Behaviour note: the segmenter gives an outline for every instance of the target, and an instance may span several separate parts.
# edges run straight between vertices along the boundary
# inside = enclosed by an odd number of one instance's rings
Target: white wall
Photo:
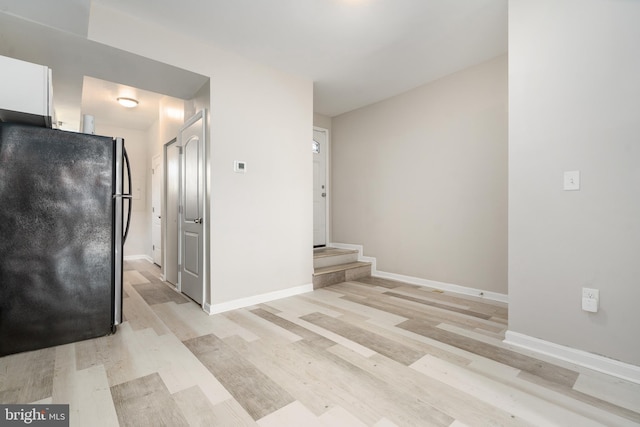
[[[165,144],[176,138],[179,130],[188,118],[185,114],[185,101],[183,100],[167,96],[163,96],[160,101],[158,117],[158,134],[152,142],[151,149],[151,157],[159,154],[163,155],[163,148]]]
[[[146,131],[135,130],[102,124],[99,117],[95,117],[95,134],[116,137],[122,137],[125,141],[125,146],[131,163],[132,175],[132,188],[134,196],[132,207],[132,215],[129,235],[124,247],[124,256],[151,255],[147,210],[147,199],[150,199],[150,188],[147,184],[146,174],[149,167],[148,144],[148,135]]]
[[[313,122],[314,126],[315,126],[326,129],[331,130],[332,126],[332,118],[318,113],[314,113],[313,118]]]
[[[210,143],[210,199],[211,253],[211,295],[207,303],[218,304],[242,298],[310,284],[312,271],[312,159],[308,144],[313,123],[312,98],[312,82],[292,76],[187,38],[168,29],[130,18],[94,3],[92,7],[89,36],[93,40],[208,76],[211,80]],[[241,175],[233,172],[233,160],[247,161],[247,174]]]
[[[83,36],[87,35],[87,24],[90,8],[91,0],[65,0],[64,5],[55,5],[58,7],[51,7],[51,0],[30,0],[26,2],[22,0],[0,0],[0,9],[4,13],[25,17],[36,22],[40,22],[48,26],[62,29],[68,32]]]
[[[640,366],[640,341],[638,337],[640,289],[640,142],[640,2],[619,0],[510,0],[509,5],[509,290],[510,305],[509,327],[511,331]],[[600,312],[590,313],[581,310],[581,287],[600,288]],[[563,191],[563,171],[581,171],[581,191]]]
[[[185,102],[185,119],[188,119],[192,117],[199,111],[203,109],[210,110],[210,104],[211,106],[210,97],[210,82],[206,82],[195,95],[194,98]],[[211,120],[207,117],[207,123]]]
[[[332,242],[363,244],[366,255],[377,257],[377,270],[506,294],[507,287],[507,57],[503,56],[454,74],[406,93],[332,119]]]

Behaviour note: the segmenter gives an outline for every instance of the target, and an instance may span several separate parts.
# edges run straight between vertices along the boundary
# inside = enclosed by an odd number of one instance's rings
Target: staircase
[[[358,250],[341,249],[326,247],[314,249],[314,263],[313,286],[316,289],[351,280],[353,280],[371,275],[371,263],[358,261]]]

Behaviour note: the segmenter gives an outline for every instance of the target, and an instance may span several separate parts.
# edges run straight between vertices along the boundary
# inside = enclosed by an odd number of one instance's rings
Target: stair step
[[[364,277],[371,275],[371,263],[367,262],[351,262],[348,263],[317,268],[314,270],[313,281],[314,289],[316,289],[327,286]]]
[[[319,248],[314,249],[314,258],[319,258],[340,255],[347,254],[358,253],[358,250],[352,249],[344,249],[329,247],[325,247]]]
[[[324,248],[314,249],[314,267],[315,269],[327,267],[334,265],[346,264],[356,262],[358,261],[358,250],[341,249],[328,247]]]

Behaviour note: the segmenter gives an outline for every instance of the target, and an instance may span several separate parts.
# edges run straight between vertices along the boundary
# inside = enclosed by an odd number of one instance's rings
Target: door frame
[[[325,181],[327,197],[326,196],[325,211],[325,245],[330,246],[330,238],[329,240],[331,226],[330,209],[332,194],[330,169],[331,171],[330,161],[331,157],[330,155],[331,151],[330,134],[329,129],[316,126],[313,126],[313,131],[324,132],[326,137],[325,163]],[[313,154],[312,156],[312,162],[313,160]]]
[[[203,281],[202,285],[203,293],[203,302],[201,307],[207,314],[212,314],[210,298],[211,293],[210,284],[210,261],[209,257],[210,237],[210,184],[211,180],[209,139],[210,133],[208,115],[208,109],[203,108],[181,125],[181,129],[189,126],[202,117],[204,130],[203,143],[203,191],[204,197],[203,214],[203,267]],[[167,180],[168,157],[167,152],[172,145],[179,147],[178,162],[178,174],[180,182],[178,189],[178,236],[177,240],[178,258],[176,291],[182,292],[180,265],[182,257],[181,221],[182,211],[180,207],[182,200],[182,148],[177,136],[163,145],[163,163],[164,171],[163,180],[162,205],[164,212],[167,212],[167,193],[168,189]],[[168,243],[166,221],[163,221],[162,235],[163,239],[163,257],[164,265],[167,266],[167,252],[164,246]],[[163,276],[165,271],[163,265]]]
[[[164,255],[163,232],[164,214],[165,210],[163,202],[164,174],[165,171],[164,162],[162,158],[162,154],[157,154],[152,157],[152,168],[151,191],[152,221],[152,231],[151,235],[152,239],[152,246],[154,246],[153,235],[153,230],[154,224],[153,224],[156,214],[153,210],[153,200],[155,191],[158,191],[159,197],[160,198],[159,203],[160,214],[158,215],[160,223],[160,263],[162,263],[161,268],[164,273],[164,265],[165,259]],[[159,182],[155,185],[155,175],[158,171],[153,167],[158,159],[159,172],[163,174]],[[155,263],[155,259],[154,248],[152,248],[152,258]],[[155,188],[157,184],[161,187],[159,189]]]
[[[163,145],[163,157],[162,161],[163,169],[163,173],[161,197],[161,201],[163,216],[161,223],[162,229],[162,262],[163,260],[162,271],[163,275],[162,279],[166,282],[168,277],[166,272],[168,265],[168,252],[166,248],[170,242],[168,235],[168,224],[166,220],[168,216],[168,193],[169,189],[168,180],[169,176],[168,172],[169,164],[169,160],[168,151],[172,146],[177,145],[177,137],[175,137],[171,140]],[[179,271],[175,286],[176,286],[176,290],[180,290],[179,279]],[[178,175],[180,178],[180,159],[178,156]],[[178,246],[178,241],[176,241],[174,245]],[[174,268],[178,269],[177,264]],[[178,193],[178,201],[180,196]]]

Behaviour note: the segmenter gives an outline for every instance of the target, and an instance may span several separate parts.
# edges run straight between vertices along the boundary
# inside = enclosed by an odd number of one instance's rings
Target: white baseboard
[[[150,256],[143,254],[139,255],[131,255],[123,256],[123,260],[127,261],[138,260],[145,260],[151,263],[153,263],[153,259]]]
[[[506,303],[508,302],[508,296],[504,294],[452,284],[425,279],[377,270],[376,258],[363,255],[363,246],[350,244],[338,243],[331,243],[329,246],[342,249],[347,249],[358,250],[359,254],[359,261],[368,262],[372,262],[372,276],[394,280],[416,285],[467,295],[479,297]]]
[[[204,304],[202,307],[203,311],[208,314],[211,315],[215,313],[212,310],[212,306],[209,304],[208,303],[204,303]]]
[[[506,331],[504,343],[562,360],[632,382],[640,384],[640,366],[632,365],[602,356],[569,347],[564,346],[512,331]]]
[[[373,276],[383,278],[399,281],[419,286],[427,287],[455,293],[473,296],[501,302],[508,303],[508,295],[479,289],[466,287],[458,285],[441,282],[392,273],[377,270]]]
[[[313,291],[313,284],[307,284],[291,288],[259,295],[239,299],[222,303],[212,305],[205,303],[202,309],[209,314],[216,314],[228,311],[247,307],[258,304],[265,303],[275,300],[297,295]]]

